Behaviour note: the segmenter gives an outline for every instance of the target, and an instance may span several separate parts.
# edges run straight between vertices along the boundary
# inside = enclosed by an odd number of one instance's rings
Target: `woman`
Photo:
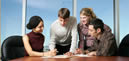
[[[95,38],[90,36],[89,34],[88,36],[88,29],[89,23],[92,19],[96,18],[96,16],[94,12],[93,12],[91,8],[82,8],[82,10],[80,12],[80,24],[79,22],[77,29],[78,27],[79,38],[79,42],[78,47],[80,48],[76,49],[75,54],[78,54],[87,53],[91,50],[92,50],[93,41],[96,40]],[[106,25],[104,25],[104,29],[110,32],[111,32],[111,29]]]
[[[44,23],[42,19],[38,16],[33,16],[32,18],[31,16],[29,23],[27,24],[27,28],[33,30],[31,32],[23,36],[23,41],[25,49],[25,56],[52,56],[56,55],[56,50],[49,51],[47,52],[43,52],[43,46],[45,38],[43,34],[42,34],[44,27]]]

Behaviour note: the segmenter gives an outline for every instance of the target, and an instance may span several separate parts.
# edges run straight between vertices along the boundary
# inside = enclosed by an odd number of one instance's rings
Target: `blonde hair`
[[[93,8],[82,8],[80,12],[80,14],[87,16],[90,16],[92,18],[90,19],[96,18],[96,16],[92,9]]]

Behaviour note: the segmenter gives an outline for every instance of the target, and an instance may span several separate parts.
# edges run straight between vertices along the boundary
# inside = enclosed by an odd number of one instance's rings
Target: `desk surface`
[[[12,60],[10,61],[129,61],[129,57],[125,57],[115,56],[106,57],[102,56],[98,56],[94,57],[79,57],[65,58],[49,58],[35,57],[24,57]]]

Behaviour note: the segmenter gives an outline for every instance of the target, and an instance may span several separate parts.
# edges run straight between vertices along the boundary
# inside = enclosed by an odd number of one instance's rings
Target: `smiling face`
[[[59,17],[59,21],[62,26],[65,26],[69,20],[69,18],[62,19],[64,18]]]
[[[88,24],[90,20],[90,16],[85,16],[87,15],[80,14],[80,22],[85,25],[86,24]]]
[[[35,31],[33,32],[42,33],[44,28],[43,21],[39,21],[41,22],[36,26],[36,28],[32,29]]]
[[[102,29],[98,28],[95,30],[93,25],[89,25],[89,30],[88,31],[89,35],[93,36],[91,37],[96,37],[97,39],[98,35],[100,35],[101,31],[101,30]]]
[[[93,26],[94,25],[89,25],[89,29],[88,32],[92,37],[96,37],[96,33],[97,33]]]

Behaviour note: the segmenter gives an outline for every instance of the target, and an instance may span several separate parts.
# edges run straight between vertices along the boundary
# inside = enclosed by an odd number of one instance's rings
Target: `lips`
[[[86,21],[83,21],[84,24]]]

